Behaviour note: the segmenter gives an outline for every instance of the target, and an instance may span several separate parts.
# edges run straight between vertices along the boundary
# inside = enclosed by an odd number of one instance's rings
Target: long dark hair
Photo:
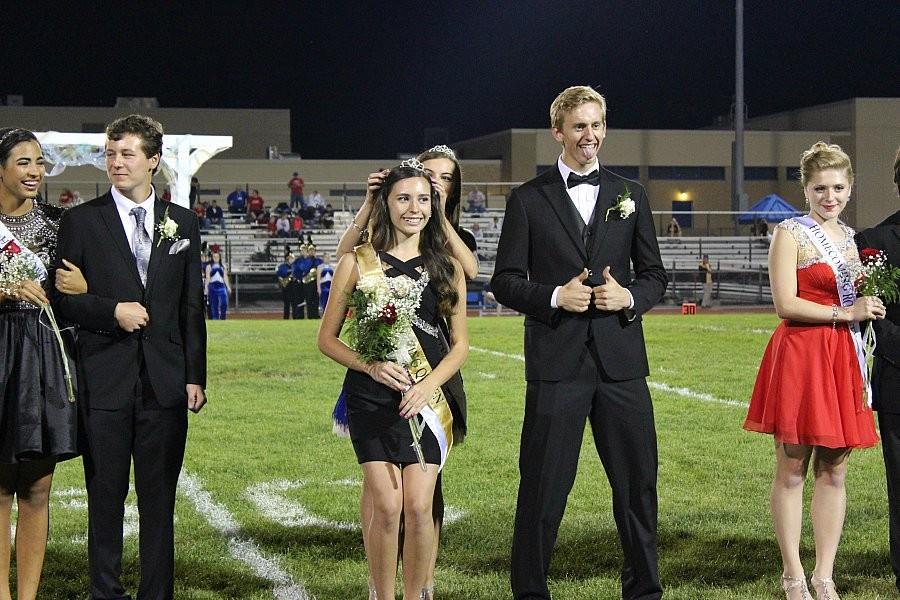
[[[399,181],[411,178],[423,178],[428,182],[430,193],[431,215],[421,233],[419,239],[419,250],[432,284],[438,293],[439,301],[438,309],[441,316],[450,317],[459,299],[453,283],[455,268],[447,250],[447,240],[443,228],[444,217],[440,209],[440,197],[426,174],[417,168],[402,166],[393,168],[386,177],[376,195],[371,220],[373,234],[371,242],[375,250],[381,251],[392,247],[398,242],[391,222],[387,202],[388,197],[394,185]]]
[[[0,131],[0,165],[5,164],[9,157],[14,147],[23,142],[34,141],[40,145],[39,141],[31,131],[19,128],[2,128]]]
[[[445,216],[450,222],[454,229],[458,229],[461,209],[461,170],[458,160],[454,157],[444,152],[432,150],[428,150],[417,156],[418,160],[422,162],[434,159],[449,159],[453,164],[452,180],[453,190],[448,194],[445,206]]]

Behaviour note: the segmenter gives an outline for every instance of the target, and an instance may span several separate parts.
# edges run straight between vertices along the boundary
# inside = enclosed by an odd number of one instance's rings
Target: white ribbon
[[[450,445],[447,439],[439,418],[436,412],[430,406],[426,404],[424,408],[420,410],[419,414],[431,430],[435,436],[439,445],[440,450],[441,460],[439,468],[440,473],[446,461],[450,449]]]
[[[792,218],[803,227],[807,235],[827,263],[834,271],[837,289],[842,307],[848,307],[853,305],[856,299],[856,291],[854,283],[854,278],[843,255],[837,248],[833,241],[828,237],[822,227],[809,216]],[[850,330],[864,387],[867,405],[871,408],[872,400],[871,389],[865,355],[865,347],[858,321],[852,321],[847,324]]]
[[[48,277],[48,272],[46,267],[38,256],[17,239],[2,221],[0,221],[0,249],[4,249],[10,242],[14,242],[21,250],[22,254],[33,263],[35,271],[38,275],[38,281],[42,282]]]

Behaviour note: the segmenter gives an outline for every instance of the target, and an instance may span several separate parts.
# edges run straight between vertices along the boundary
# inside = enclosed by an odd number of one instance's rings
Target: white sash
[[[834,272],[841,307],[849,307],[853,305],[856,299],[856,292],[853,275],[843,255],[837,248],[833,241],[828,237],[821,226],[808,216],[792,218],[803,227],[807,235],[824,259]],[[862,334],[858,322],[852,321],[847,324],[850,330],[864,387],[863,392],[865,400],[870,408],[872,398]]]
[[[17,239],[2,221],[0,221],[0,249],[4,249],[10,242],[14,242],[21,250],[21,254],[30,260],[33,264],[35,271],[38,275],[38,281],[42,282],[48,277],[48,272],[46,267],[38,256]]]

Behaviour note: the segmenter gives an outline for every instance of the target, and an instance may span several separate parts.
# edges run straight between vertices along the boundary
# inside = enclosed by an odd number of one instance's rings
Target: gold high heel
[[[801,592],[801,600],[812,600],[805,578],[801,577],[794,577],[783,574],[781,578],[781,585],[787,600],[791,600],[790,593],[794,590],[799,588]]]
[[[819,578],[815,572],[813,572],[810,577],[810,583],[815,590],[817,600],[840,600],[837,594],[836,587],[832,578]]]

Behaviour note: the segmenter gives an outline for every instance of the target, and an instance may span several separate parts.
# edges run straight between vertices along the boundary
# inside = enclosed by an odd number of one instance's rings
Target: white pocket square
[[[190,244],[190,239],[178,239],[170,248],[168,254],[173,255],[180,253],[185,250],[189,248]]]

